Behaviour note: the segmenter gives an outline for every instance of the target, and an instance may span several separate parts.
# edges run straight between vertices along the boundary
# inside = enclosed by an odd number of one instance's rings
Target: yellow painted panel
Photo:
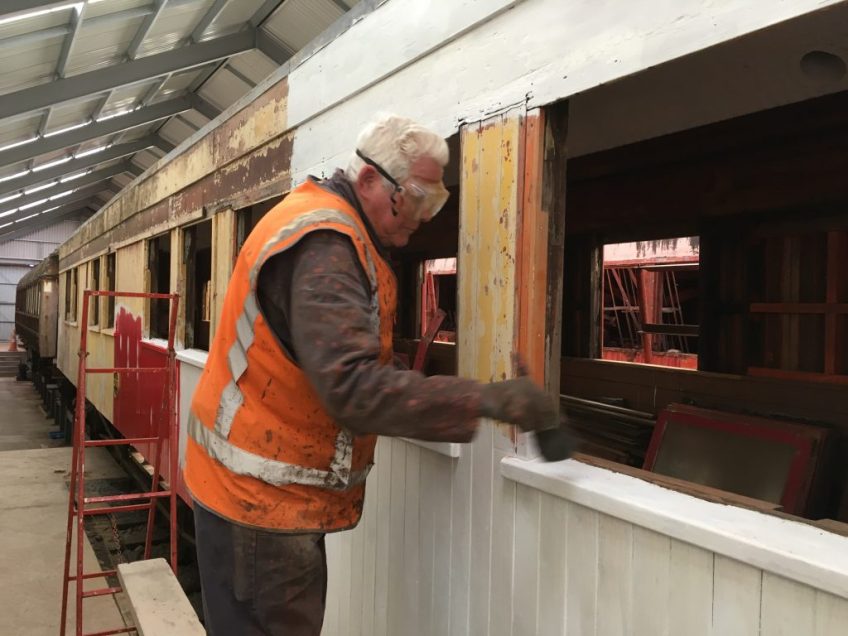
[[[476,363],[477,353],[475,324],[477,319],[476,303],[478,278],[476,264],[479,188],[478,176],[480,157],[480,124],[472,124],[462,129],[461,136],[462,169],[461,174],[461,189],[458,256],[458,307],[457,362],[459,375],[467,377],[477,377],[477,368]]]
[[[232,209],[227,209],[220,212],[213,217],[212,234],[213,249],[212,290],[213,295],[212,304],[213,310],[210,328],[210,342],[214,336],[218,320],[223,307],[223,303],[228,283],[232,272],[235,253],[235,238],[236,216]]]
[[[518,152],[521,119],[517,110],[465,128],[462,133],[462,167],[459,255],[459,336],[458,363],[460,374],[486,381],[505,379],[512,375],[511,357],[515,344],[516,296],[516,260],[519,169]]]

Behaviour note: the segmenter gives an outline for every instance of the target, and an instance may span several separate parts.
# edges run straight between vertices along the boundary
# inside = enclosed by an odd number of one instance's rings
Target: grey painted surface
[[[18,281],[36,264],[40,262],[79,227],[82,220],[78,219],[65,219],[58,223],[33,232],[14,240],[0,243],[0,349],[5,349],[6,343],[10,338],[14,323],[15,292]]]

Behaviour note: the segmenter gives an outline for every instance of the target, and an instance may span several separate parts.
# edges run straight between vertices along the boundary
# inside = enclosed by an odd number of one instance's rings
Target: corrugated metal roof
[[[38,169],[58,181],[62,165],[69,165],[67,176],[81,175],[120,164],[131,171],[114,175],[91,198],[77,203],[88,214],[130,182],[139,169],[147,169],[170,148],[186,139],[208,122],[208,117],[231,105],[355,4],[354,0],[82,0],[59,3],[54,0],[30,0],[31,11],[9,14],[0,1],[0,245],[9,232],[32,225],[34,217],[45,223],[66,210],[43,212],[53,206],[53,201],[15,212],[14,195],[3,183],[38,183]],[[134,154],[80,170],[78,162],[98,149],[108,159],[107,149],[142,139],[152,139],[155,145],[143,149],[133,148]],[[187,68],[178,49],[202,44],[208,54],[208,62]],[[264,48],[245,48],[244,32],[258,27],[273,37],[255,39]],[[145,79],[126,85],[122,65],[150,72]],[[55,85],[55,99],[46,103],[31,89],[49,84]],[[193,92],[202,100],[198,110],[188,110],[177,100]],[[108,89],[92,82],[108,78]],[[24,197],[25,185],[17,193]]]

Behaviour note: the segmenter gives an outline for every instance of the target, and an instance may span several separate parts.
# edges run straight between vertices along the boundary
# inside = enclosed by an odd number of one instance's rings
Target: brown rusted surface
[[[285,135],[266,144],[250,154],[220,169],[216,170],[182,190],[150,207],[124,219],[108,230],[103,229],[103,216],[95,217],[96,222],[89,233],[93,236],[69,252],[69,244],[63,246],[60,267],[66,268],[84,260],[112,245],[126,243],[149,236],[192,219],[205,209],[218,209],[235,198],[249,201],[254,191],[257,197],[267,197],[274,194],[282,194],[290,189],[290,168],[293,140],[292,135]],[[125,199],[132,200],[133,192],[129,191]]]
[[[60,248],[61,267],[67,267],[83,260],[105,246],[129,242],[133,238],[148,235],[151,227],[180,224],[176,220],[227,199],[280,181],[280,192],[287,191],[293,136],[286,131],[287,80],[283,79],[185,150],[161,162],[149,176],[131,186],[86,224]]]

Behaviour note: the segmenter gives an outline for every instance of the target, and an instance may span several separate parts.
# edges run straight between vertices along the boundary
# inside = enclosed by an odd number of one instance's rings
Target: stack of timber
[[[642,467],[656,420],[652,414],[627,408],[617,398],[602,402],[589,400],[566,395],[560,395],[561,409],[568,421],[568,425],[578,439],[578,449],[585,453],[633,466]]]

